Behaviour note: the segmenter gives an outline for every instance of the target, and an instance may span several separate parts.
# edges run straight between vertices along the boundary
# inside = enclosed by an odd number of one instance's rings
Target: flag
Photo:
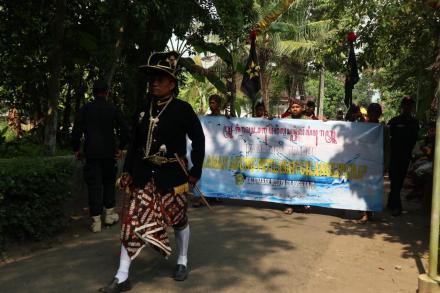
[[[256,101],[256,95],[261,88],[260,79],[260,67],[258,63],[257,53],[256,51],[255,42],[256,36],[253,31],[251,34],[251,46],[248,59],[246,65],[241,86],[241,90],[254,102]]]
[[[350,48],[347,65],[347,71],[345,81],[345,95],[344,102],[348,109],[351,106],[352,102],[352,91],[354,87],[354,86],[359,80],[356,58],[354,50],[353,42],[350,42]]]

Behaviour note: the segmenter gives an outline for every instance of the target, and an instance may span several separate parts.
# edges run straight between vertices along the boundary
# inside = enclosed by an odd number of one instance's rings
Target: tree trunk
[[[69,85],[64,105],[63,119],[62,124],[62,129],[61,134],[62,142],[64,146],[68,146],[69,140],[68,142],[69,134],[70,122],[70,118],[72,110],[72,93]]]
[[[118,67],[121,63],[121,54],[124,47],[124,41],[126,26],[129,20],[129,17],[133,14],[131,1],[121,0],[113,0],[108,3],[110,10],[110,14],[114,17],[109,23],[108,31],[111,35],[110,37],[114,39],[114,45],[107,48],[109,55],[106,56],[105,60],[101,60],[102,64],[100,64],[101,74],[103,78],[107,83],[109,85],[111,85],[114,75]],[[110,36],[104,35],[106,36],[101,36],[101,38],[106,39]]]
[[[263,101],[263,103],[265,107],[267,113],[270,113],[270,98],[268,92],[268,90],[266,90],[264,94]]]
[[[58,116],[57,110],[60,90],[60,76],[62,65],[62,46],[64,34],[64,22],[66,6],[66,0],[56,0],[56,6],[55,19],[52,25],[51,31],[54,38],[54,45],[48,56],[49,71],[50,75],[48,81],[48,107],[46,115],[46,119],[44,137],[44,141],[45,151],[47,155],[52,156],[54,155],[56,148],[56,140]]]
[[[118,31],[117,34],[117,40],[115,44],[115,46],[113,54],[113,59],[111,63],[111,65],[107,72],[105,74],[105,81],[106,81],[108,85],[110,85],[113,79],[116,69],[118,66],[120,62],[119,61],[123,45],[124,26],[121,26]]]
[[[237,88],[237,84],[238,74],[235,69],[236,68],[232,68],[232,75],[231,88],[230,109],[230,113],[229,113],[231,117],[236,117],[236,112],[235,105]]]
[[[295,74],[292,74],[291,76],[291,80],[290,84],[288,88],[288,94],[289,98],[292,98],[296,92],[295,88],[296,84],[295,82],[296,82]]]
[[[435,88],[436,86],[434,97],[435,97],[440,100],[440,37],[438,38],[437,49],[437,54],[436,59],[432,67],[434,71],[434,72]],[[438,115],[440,115],[440,110],[438,107],[437,110]]]
[[[14,108],[9,109],[7,118],[7,122],[8,126],[12,131],[15,135],[16,138],[21,138],[22,134],[21,123],[21,114],[20,110],[16,107],[12,107]]]
[[[200,99],[200,104],[199,113],[200,115],[204,115],[205,114],[206,104],[206,96],[200,89],[198,84],[197,89],[198,95]],[[222,106],[221,104],[220,107]]]
[[[318,117],[323,117],[324,99],[324,79],[325,81],[324,74],[324,66],[322,66],[320,70],[319,87],[318,106]]]
[[[144,33],[143,37],[138,41],[139,48],[138,52],[129,63],[138,66],[146,64],[151,53],[157,51],[155,52],[163,51],[166,47],[168,41],[172,35],[172,30],[170,27],[168,31],[163,30],[168,27],[165,24],[161,23],[161,19],[153,17],[153,15],[159,15],[152,12],[150,17],[147,21],[147,29]],[[132,108],[127,111],[133,113],[141,106],[144,104],[147,90],[147,79],[144,73],[135,68],[134,81],[130,81],[133,87],[130,89],[126,87],[126,91],[129,91],[132,96],[130,99],[134,99]]]
[[[270,103],[269,90],[270,86],[271,76],[268,71],[268,63],[270,58],[272,54],[269,48],[269,35],[264,33],[262,45],[259,51],[258,57],[258,61],[260,66],[260,76],[259,74],[261,89],[261,93],[264,106],[267,113],[271,112],[270,111]],[[252,115],[254,116],[255,112],[255,107],[256,101],[257,100],[253,101]]]
[[[104,76],[106,82],[110,85],[112,81],[117,68],[121,62],[121,54],[124,47],[124,41],[126,26],[132,13],[132,8],[131,1],[114,0],[111,5],[113,13],[118,19],[120,14],[121,23],[116,27],[110,29],[115,32],[116,37],[114,38],[116,39],[114,47],[112,49],[112,54],[110,62],[106,62],[103,64],[110,64],[106,69]]]
[[[298,73],[294,73],[293,76],[294,77],[292,82],[293,84],[291,91],[291,95],[290,98],[296,99],[298,88],[299,79],[299,75]]]
[[[304,100],[306,99],[305,94],[305,84],[304,86],[305,80],[304,75],[301,75],[298,81],[298,91],[300,98],[300,99]]]
[[[269,90],[271,78],[271,76],[265,72],[263,73],[261,73],[261,81],[263,92],[263,102],[267,113],[271,112],[270,111],[270,103]],[[254,114],[255,109],[255,105],[254,104],[253,112]]]
[[[75,89],[74,100],[74,116],[75,114],[76,116],[80,109],[84,99],[84,95],[86,91],[85,84],[84,86],[82,78],[79,78],[78,81],[77,88]]]

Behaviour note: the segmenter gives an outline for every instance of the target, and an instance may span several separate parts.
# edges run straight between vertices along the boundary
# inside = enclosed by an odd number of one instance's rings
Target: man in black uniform
[[[125,173],[121,177],[119,186],[130,191],[129,203],[122,220],[120,265],[112,282],[99,291],[113,293],[131,290],[131,286],[128,277],[131,262],[147,244],[166,256],[172,254],[166,230],[168,226],[174,229],[178,255],[177,262],[173,277],[176,281],[182,281],[186,279],[188,274],[187,263],[187,255],[190,232],[186,213],[189,185],[194,185],[201,176],[204,157],[205,145],[203,129],[197,116],[189,104],[176,98],[178,93],[177,74],[180,55],[176,52],[152,53],[146,65],[139,68],[147,74],[149,81],[149,93],[145,105],[138,113],[133,126],[134,133],[128,151],[124,169]],[[193,165],[187,176],[183,168],[186,168],[187,136],[191,141],[191,160]]]
[[[400,194],[412,155],[412,151],[417,140],[419,128],[419,121],[412,115],[414,108],[414,100],[410,97],[404,97],[401,102],[401,114],[391,119],[388,124],[390,133],[390,154],[389,173],[391,186],[391,190],[389,195],[387,207],[391,210],[391,213],[394,217],[400,215],[402,211],[402,207]]]
[[[79,112],[76,118],[72,133],[72,147],[77,159],[81,160],[84,155],[80,152],[81,138],[84,133],[84,154],[86,161],[84,168],[84,177],[88,187],[88,194],[90,214],[92,218],[91,230],[96,233],[101,231],[101,216],[103,205],[105,208],[105,216],[104,221],[106,225],[112,225],[118,222],[119,218],[118,214],[114,212],[115,202],[116,158],[121,158],[122,150],[128,141],[128,128],[119,109],[113,104],[107,101],[108,91],[108,86],[105,81],[99,80],[94,83],[93,92],[94,100],[86,104]],[[119,146],[116,148],[115,129],[119,130]]]

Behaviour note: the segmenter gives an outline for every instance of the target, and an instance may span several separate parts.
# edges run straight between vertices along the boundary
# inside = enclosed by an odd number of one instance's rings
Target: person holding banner
[[[255,106],[255,113],[254,117],[257,118],[269,118],[269,116],[266,110],[265,106],[263,102],[257,102]]]
[[[313,120],[319,120],[319,119],[315,114],[316,105],[314,101],[310,100],[306,103],[305,115],[308,117]]]
[[[293,99],[290,98],[288,97],[287,96],[289,103],[288,107],[285,112],[281,114],[280,118],[290,118],[291,114],[292,116],[291,109]]]
[[[298,99],[291,99],[290,105],[288,110],[289,114],[289,115],[282,118],[301,119],[310,119],[309,117],[304,114],[304,104],[302,100]]]
[[[382,109],[380,104],[376,103],[372,103],[368,106],[367,110],[367,114],[366,121],[364,122],[371,123],[380,123],[379,119],[382,114]],[[371,211],[362,211],[361,214],[361,218],[357,221],[361,224],[365,224],[369,221],[373,221],[373,212]],[[387,161],[385,158],[387,157],[386,143],[387,139],[385,136],[385,130],[384,132],[384,162],[386,165]]]
[[[419,129],[419,123],[417,119],[413,117],[413,114],[415,102],[411,97],[407,96],[402,99],[400,106],[401,114],[391,119],[388,124],[390,131],[390,156],[389,173],[391,186],[391,190],[389,196],[387,206],[390,210],[392,216],[399,216],[402,212],[402,206],[400,193],[404,182],[412,155],[412,151],[416,143]]]
[[[349,108],[346,114],[345,119],[346,121],[353,122],[365,122],[365,118],[361,111],[361,107],[353,103]]]
[[[149,83],[149,93],[144,107],[139,111],[133,126],[133,136],[128,150],[124,168],[124,172],[119,181],[119,186],[129,192],[128,205],[123,207],[120,263],[118,271],[110,284],[100,289],[101,292],[111,293],[127,291],[132,288],[128,277],[131,263],[147,244],[167,257],[172,253],[166,229],[171,226],[174,230],[178,254],[177,263],[173,275],[174,280],[183,281],[188,277],[187,260],[187,255],[190,233],[187,214],[187,198],[190,185],[195,185],[201,176],[205,150],[205,140],[203,131],[200,121],[192,108],[188,103],[176,98],[178,91],[178,82],[177,78],[180,54],[173,52],[152,53],[147,65],[138,67],[147,75]],[[187,163],[186,155],[187,151],[187,135],[191,142],[191,159],[193,166],[189,171],[182,169]]]
[[[298,99],[291,99],[289,110],[290,116],[286,116],[283,118],[300,119],[305,119],[310,120],[311,118],[307,117],[309,116],[304,115],[304,102]],[[294,210],[293,206],[287,206],[284,210],[285,214],[289,215],[293,214]],[[311,208],[309,205],[305,205],[304,207],[303,205],[305,212],[310,212]]]

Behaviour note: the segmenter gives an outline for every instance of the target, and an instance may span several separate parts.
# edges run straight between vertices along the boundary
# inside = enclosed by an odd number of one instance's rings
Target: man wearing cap
[[[119,292],[131,290],[131,286],[128,277],[131,262],[147,244],[162,254],[167,257],[172,253],[166,229],[171,226],[174,230],[177,247],[177,264],[174,271],[173,278],[177,281],[182,281],[186,279],[188,274],[187,263],[187,255],[190,233],[186,211],[189,186],[195,184],[201,176],[204,157],[205,143],[203,129],[197,116],[189,104],[176,98],[178,91],[177,77],[180,55],[175,52],[153,53],[148,60],[148,64],[139,68],[147,75],[149,83],[149,90],[145,105],[138,113],[133,126],[133,136],[129,146],[123,174],[120,180],[120,187],[129,190],[128,209],[125,210],[122,223],[120,264],[117,272],[110,284],[99,290],[103,292]],[[191,142],[191,158],[192,166],[188,171],[188,177],[183,169],[187,167],[186,155],[187,151],[187,135]]]
[[[412,98],[407,96],[402,99],[400,106],[401,114],[393,118],[389,121],[390,143],[389,178],[390,176],[391,189],[388,200],[387,206],[390,210],[393,216],[399,216],[402,212],[402,206],[400,194],[412,155],[412,151],[417,140],[419,128],[419,123],[417,119],[413,117],[414,106],[415,102]]]
[[[93,90],[94,99],[81,108],[76,118],[72,132],[72,146],[75,156],[78,160],[82,160],[84,155],[86,161],[84,167],[84,178],[87,184],[88,190],[89,210],[92,220],[91,231],[95,233],[101,231],[101,215],[104,205],[105,211],[104,223],[107,225],[112,225],[118,222],[119,218],[118,214],[114,212],[115,202],[116,159],[121,159],[122,151],[128,141],[128,128],[120,110],[113,104],[107,101],[108,91],[109,93],[108,85],[104,80],[99,80],[94,83]],[[84,152],[80,152],[81,138],[84,134]],[[117,146],[115,134],[116,129],[119,133],[119,145]]]

